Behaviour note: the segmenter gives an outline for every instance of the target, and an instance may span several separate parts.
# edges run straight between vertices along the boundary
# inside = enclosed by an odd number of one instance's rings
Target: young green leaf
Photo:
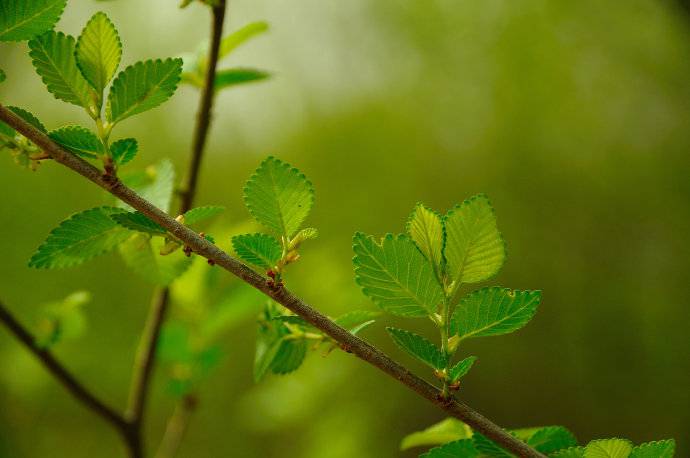
[[[406,229],[410,237],[424,255],[433,265],[438,276],[441,270],[442,264],[443,249],[445,242],[445,237],[443,225],[440,216],[432,210],[421,204],[417,204],[408,220]]]
[[[630,458],[673,458],[675,451],[675,441],[672,439],[666,440],[656,441],[644,443],[634,448],[630,454]]]
[[[132,138],[124,138],[126,139],[121,139],[114,142],[110,145],[110,153],[113,160],[117,165],[123,165],[131,161],[136,155],[138,151],[138,143],[136,139]]]
[[[214,83],[214,87],[216,91],[229,87],[247,83],[262,81],[270,77],[270,74],[264,71],[248,68],[233,68],[217,71]]]
[[[446,367],[447,362],[447,358],[438,347],[423,337],[408,331],[387,326],[386,330],[397,345],[414,357],[435,369],[442,370]]]
[[[112,250],[131,236],[131,232],[123,228],[112,219],[112,215],[123,212],[122,209],[110,207],[98,207],[73,215],[52,230],[45,242],[40,246],[29,262],[29,267],[40,268],[63,268],[77,265]]]
[[[471,439],[463,439],[448,443],[430,450],[426,453],[422,454],[419,458],[476,458],[483,457],[475,447]]]
[[[557,451],[551,454],[549,458],[584,458],[584,453],[585,447],[569,447],[569,448]]]
[[[353,260],[357,282],[362,288],[363,293],[369,297],[381,308],[395,315],[416,317],[429,315],[434,312],[443,299],[443,292],[433,273],[432,268],[410,239],[403,235],[395,236],[389,234],[384,237],[379,245],[373,237],[357,232],[353,239],[354,256]]]
[[[179,81],[182,68],[182,60],[178,58],[173,59],[169,58],[165,60],[149,60],[137,63],[124,69],[115,79],[109,94],[106,115],[109,122],[115,124],[129,117],[157,107],[170,98],[176,90]]]
[[[257,222],[263,225],[278,237],[290,238],[299,228],[311,209],[314,199],[314,193],[312,185],[299,170],[273,157],[267,157],[247,182],[244,189],[244,200],[248,209]]]
[[[633,447],[632,443],[630,441],[623,439],[607,439],[603,440],[596,440],[589,442],[585,448],[583,456],[585,458],[628,458],[632,451]]]
[[[355,310],[346,313],[334,319],[334,322],[345,329],[349,329],[364,323],[369,322],[377,318],[382,314],[378,311],[364,310]]]
[[[167,231],[158,224],[150,219],[145,215],[138,211],[136,212],[128,212],[115,214],[111,216],[117,223],[126,228],[135,231],[155,235],[166,235]]]
[[[67,0],[0,0],[0,41],[16,41],[27,40],[35,36],[52,29],[60,17],[65,7]]]
[[[446,234],[445,257],[447,261],[447,272],[455,282],[455,290],[463,283],[474,283],[486,280],[498,273],[505,260],[505,244],[497,228],[494,212],[488,199],[485,195],[480,194],[469,199],[453,209],[445,216],[444,221]]]
[[[13,106],[7,108],[27,122],[40,131],[44,133],[47,133],[45,126],[31,113],[21,108]],[[5,124],[0,122],[0,124],[7,125]],[[15,131],[12,129],[13,133]]]
[[[76,49],[76,62],[82,74],[99,95],[112,78],[120,62],[122,51],[122,46],[115,26],[104,13],[98,12],[91,17],[77,40]]]
[[[80,126],[65,126],[49,132],[49,137],[70,151],[79,156],[92,159],[97,157],[102,154],[103,148],[102,144],[98,137],[88,129]]]
[[[534,315],[541,298],[541,291],[526,291],[514,290],[498,287],[487,287],[472,292],[461,299],[453,314],[451,322],[451,330],[462,339],[473,337],[492,336],[510,333],[523,327]]]
[[[273,237],[266,234],[257,233],[234,236],[232,239],[233,248],[237,255],[243,260],[251,264],[264,269],[270,269],[274,267],[282,255],[282,249],[278,241]]]
[[[546,454],[550,454],[559,450],[577,446],[577,441],[574,435],[567,429],[561,426],[552,426],[535,429],[537,430],[526,439],[528,445],[540,452]]]
[[[50,31],[29,41],[30,53],[34,67],[48,89],[57,99],[89,109],[94,103],[93,92],[77,67],[75,56],[75,39],[61,32]]]
[[[470,356],[460,361],[450,368],[449,377],[452,384],[456,382],[467,374],[478,357]]]
[[[204,220],[210,219],[215,217],[224,211],[225,211],[225,207],[219,206],[204,206],[200,207],[194,208],[188,211],[184,215],[184,224],[189,225],[195,224]]]
[[[241,28],[222,39],[219,52],[219,58],[225,57],[233,50],[253,37],[265,32],[268,30],[268,23],[261,21],[258,22],[250,23]]]
[[[168,212],[172,201],[175,183],[175,172],[174,167],[171,161],[167,159],[163,159],[158,164],[148,167],[143,174],[136,175],[132,175],[130,180],[122,180],[144,198],[163,211]],[[129,205],[120,202],[119,205],[126,209],[133,210]]]
[[[289,339],[283,338],[277,350],[271,363],[271,369],[272,373],[281,375],[290,373],[298,369],[304,361],[306,354],[308,345],[306,340],[302,339]]]
[[[421,431],[414,432],[404,437],[400,445],[400,450],[404,451],[415,447],[437,445],[472,437],[472,431],[466,424],[461,421],[454,418],[447,418]],[[465,455],[456,455],[460,457]]]
[[[187,257],[179,250],[166,256],[161,256],[160,251],[167,241],[162,237],[151,237],[146,234],[136,234],[120,245],[119,250],[124,261],[134,272],[147,281],[160,286],[167,286],[186,271],[192,263],[193,258]]]

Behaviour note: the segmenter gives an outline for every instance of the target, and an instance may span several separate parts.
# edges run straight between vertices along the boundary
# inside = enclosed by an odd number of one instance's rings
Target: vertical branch
[[[127,418],[137,439],[135,447],[140,450],[132,456],[140,456],[142,452],[142,424],[157,351],[157,344],[161,329],[169,308],[170,292],[168,288],[156,291],[135,359],[135,369],[133,374],[127,413]],[[196,193],[199,173],[210,125],[214,94],[214,84],[223,28],[226,0],[220,0],[212,9],[211,37],[205,81],[202,88],[192,146],[190,166],[187,181],[182,194],[179,213],[184,213],[192,208]],[[186,429],[186,420],[176,427]]]
[[[177,404],[173,414],[168,421],[164,435],[159,449],[155,456],[157,458],[172,458],[177,454],[185,434],[192,414],[196,408],[197,400],[193,395],[187,395]]]

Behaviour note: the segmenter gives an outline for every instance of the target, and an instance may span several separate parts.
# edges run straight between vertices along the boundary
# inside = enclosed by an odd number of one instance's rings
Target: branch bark
[[[466,423],[474,429],[508,450],[522,457],[533,457],[544,458],[544,456],[507,432],[468,406],[453,399],[443,399],[440,390],[412,373],[376,348],[342,328],[285,288],[270,287],[262,276],[174,219],[144,199],[119,181],[110,179],[95,167],[65,150],[44,134],[0,104],[0,118],[49,154],[55,160],[91,181],[159,224],[198,254],[208,259],[295,313],[339,343],[344,350],[350,352],[394,378],[446,412]]]
[[[77,380],[49,351],[38,346],[34,338],[12,315],[4,304],[0,302],[0,320],[18,340],[24,344],[27,348],[54,377],[82,404],[116,428],[121,434],[126,434],[128,425],[126,421],[120,414],[100,400]]]

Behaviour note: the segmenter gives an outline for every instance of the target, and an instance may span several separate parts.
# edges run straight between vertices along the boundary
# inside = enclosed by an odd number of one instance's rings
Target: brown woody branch
[[[466,423],[474,429],[508,450],[520,456],[545,458],[544,456],[507,432],[468,406],[453,399],[444,399],[437,388],[415,375],[370,344],[345,330],[286,289],[270,287],[262,276],[209,242],[156,207],[119,181],[110,180],[92,165],[68,152],[52,141],[49,137],[32,126],[0,104],[0,118],[49,154],[55,160],[91,181],[159,224],[196,253],[210,260],[287,308],[338,342],[343,349],[350,352],[394,378],[446,412]]]

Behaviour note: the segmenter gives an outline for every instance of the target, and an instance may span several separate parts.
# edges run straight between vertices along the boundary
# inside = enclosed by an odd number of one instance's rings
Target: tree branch
[[[177,403],[175,410],[173,414],[168,421],[161,445],[155,456],[158,458],[172,458],[177,454],[185,434],[192,414],[196,408],[198,400],[192,395],[187,395],[182,400]]]
[[[30,352],[34,354],[45,368],[82,404],[116,428],[121,434],[126,434],[127,422],[120,414],[100,400],[79,382],[49,351],[38,346],[33,336],[14,318],[5,305],[0,302],[0,319],[15,337],[25,345]]]
[[[0,105],[0,118],[49,154],[56,161],[71,169],[109,192],[156,222],[188,246],[196,253],[212,261],[217,265],[228,271],[301,317],[339,343],[344,350],[350,352],[394,378],[446,412],[466,423],[474,429],[508,450],[523,457],[533,457],[544,458],[544,456],[507,432],[468,406],[453,399],[444,399],[437,388],[415,375],[373,346],[350,333],[310,306],[285,288],[275,288],[268,285],[265,278],[157,208],[119,181],[110,179],[95,167],[65,150],[45,135],[2,105]]]
[[[132,424],[133,429],[139,437],[138,441],[140,449],[142,441],[141,433],[147,398],[150,387],[157,350],[157,345],[161,329],[169,308],[170,296],[169,287],[156,291],[135,359],[135,367],[133,375],[127,412],[127,418]],[[211,40],[207,62],[208,66],[204,85],[202,89],[194,135],[191,157],[190,171],[181,198],[179,214],[183,214],[192,208],[193,203],[196,192],[199,172],[210,124],[213,101],[215,76],[221,41],[225,12],[225,0],[220,0],[217,5],[212,7]]]

